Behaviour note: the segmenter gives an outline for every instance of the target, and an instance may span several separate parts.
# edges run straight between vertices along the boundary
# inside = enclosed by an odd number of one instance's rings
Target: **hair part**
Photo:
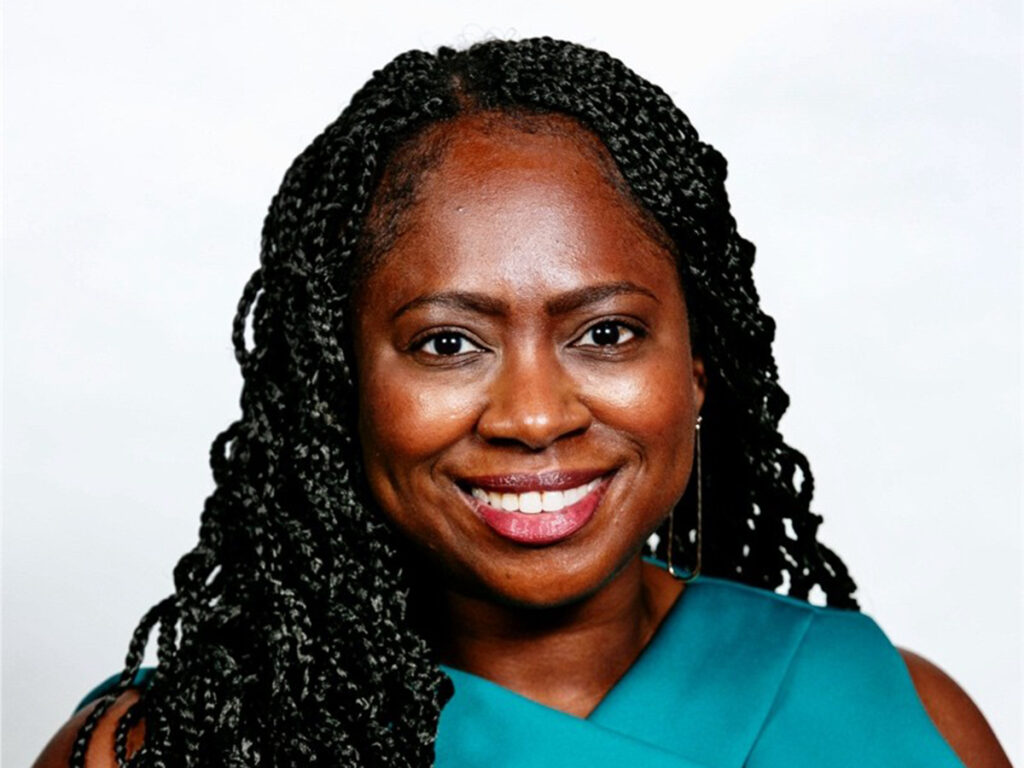
[[[593,161],[604,179],[620,197],[633,222],[650,238],[669,253],[676,257],[676,246],[659,222],[636,198],[604,144],[576,118],[557,112],[517,107],[485,110],[477,105],[471,94],[459,93],[460,112],[451,118],[426,125],[422,130],[406,139],[392,151],[372,198],[369,211],[364,222],[355,261],[356,286],[360,286],[379,265],[380,261],[406,231],[407,215],[419,200],[418,192],[431,173],[441,165],[451,149],[453,133],[468,123],[476,131],[488,136],[521,134],[559,137],[568,140],[584,155]]]

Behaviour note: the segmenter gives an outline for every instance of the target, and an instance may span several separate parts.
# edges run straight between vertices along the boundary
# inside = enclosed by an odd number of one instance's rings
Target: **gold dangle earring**
[[[678,578],[673,566],[672,559],[672,553],[674,546],[674,513],[675,509],[673,505],[669,515],[668,540],[666,550],[666,564],[668,573],[673,577]]]
[[[669,516],[668,539],[666,562],[668,573],[686,583],[692,581],[698,577],[701,571],[702,563],[702,475],[701,452],[701,425],[702,417],[698,415],[695,427],[695,456],[697,507],[696,534],[695,538],[696,554],[694,566],[686,576],[679,576],[674,569],[672,561],[672,551],[674,547],[674,507]]]
[[[696,508],[696,533],[695,537],[696,553],[694,565],[689,574],[681,579],[685,583],[689,583],[700,575],[702,564],[702,475],[701,427],[702,417],[698,415],[695,427],[695,458],[697,487],[696,492],[697,497]]]

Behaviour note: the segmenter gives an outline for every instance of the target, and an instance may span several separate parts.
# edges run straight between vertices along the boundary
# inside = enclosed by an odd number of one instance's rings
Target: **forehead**
[[[373,271],[393,284],[404,274],[413,274],[418,282],[443,283],[455,280],[492,286],[511,282],[521,291],[525,277],[541,281],[553,288],[572,288],[582,280],[607,279],[652,271],[651,279],[677,281],[674,259],[666,236],[654,220],[633,202],[628,189],[603,145],[572,119],[551,116],[520,118],[487,114],[467,117],[433,128],[414,147],[395,156],[385,186],[414,165],[417,178],[398,184],[410,198],[400,211],[381,206],[370,217],[389,217],[394,236],[387,242]],[[410,151],[420,153],[416,162],[411,162]]]

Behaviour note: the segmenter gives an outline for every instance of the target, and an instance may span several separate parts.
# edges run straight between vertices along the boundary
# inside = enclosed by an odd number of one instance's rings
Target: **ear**
[[[703,405],[707,386],[707,378],[704,363],[702,358],[695,355],[692,361],[693,383],[693,395],[695,410],[699,413]]]

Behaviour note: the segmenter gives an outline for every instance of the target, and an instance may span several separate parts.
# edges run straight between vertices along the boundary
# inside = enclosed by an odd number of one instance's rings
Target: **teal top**
[[[586,719],[546,707],[474,674],[443,666],[455,685],[455,695],[441,713],[436,746],[436,765],[445,768],[521,768],[543,766],[643,766],[647,768],[787,768],[802,766],[837,768],[873,766],[944,768],[963,765],[932,724],[917,696],[902,658],[874,621],[860,613],[816,606],[730,581],[703,576],[690,583],[637,660]],[[113,684],[113,679],[90,694],[88,702]]]

